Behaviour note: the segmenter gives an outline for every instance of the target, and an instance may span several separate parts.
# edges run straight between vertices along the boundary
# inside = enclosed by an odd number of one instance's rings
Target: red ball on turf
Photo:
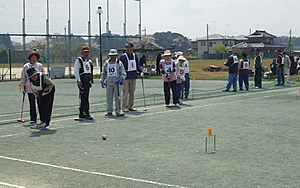
[[[106,134],[105,136],[104,134],[102,137],[103,140],[106,140],[107,138]]]

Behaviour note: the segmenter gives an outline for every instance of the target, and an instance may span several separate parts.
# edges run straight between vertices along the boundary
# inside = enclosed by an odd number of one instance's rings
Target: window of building
[[[206,46],[206,42],[201,42],[201,46]]]

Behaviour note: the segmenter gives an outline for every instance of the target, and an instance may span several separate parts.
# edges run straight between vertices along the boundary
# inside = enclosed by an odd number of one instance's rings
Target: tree
[[[221,44],[216,44],[214,45],[213,45],[211,49],[214,50],[215,53],[217,54],[221,54],[226,53],[227,49],[225,45]]]
[[[190,43],[187,37],[185,37],[182,35],[178,33],[173,33],[169,31],[167,32],[158,33],[154,33],[153,37],[155,38],[155,42],[166,49],[170,49],[173,45],[175,51],[183,51],[184,53],[188,53],[187,52],[190,47]]]

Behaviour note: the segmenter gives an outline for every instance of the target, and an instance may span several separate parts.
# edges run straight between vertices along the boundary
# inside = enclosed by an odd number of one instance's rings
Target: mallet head
[[[21,119],[19,119],[16,121],[24,123],[25,121]]]

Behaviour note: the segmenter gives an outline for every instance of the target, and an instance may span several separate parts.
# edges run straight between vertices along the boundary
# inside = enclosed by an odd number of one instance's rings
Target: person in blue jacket
[[[229,73],[227,85],[225,90],[222,91],[225,92],[229,92],[229,90],[231,87],[232,84],[233,86],[233,92],[236,92],[237,90],[237,84],[238,66],[238,57],[235,55],[234,55],[232,50],[228,50],[228,58],[227,62],[224,63],[224,65],[229,67]]]

